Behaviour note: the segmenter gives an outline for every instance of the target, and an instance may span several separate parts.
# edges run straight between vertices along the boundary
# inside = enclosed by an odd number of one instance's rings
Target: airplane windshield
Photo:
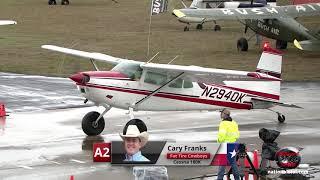
[[[141,78],[142,72],[142,68],[140,67],[140,63],[136,63],[132,62],[128,63],[129,62],[122,62],[115,66],[111,71],[119,72],[126,75],[127,76],[131,79],[138,80]]]

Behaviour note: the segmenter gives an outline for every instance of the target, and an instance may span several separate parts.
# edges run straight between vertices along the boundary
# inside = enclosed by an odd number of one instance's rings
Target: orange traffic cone
[[[74,180],[74,176],[72,174],[70,177],[70,180]]]
[[[2,117],[6,116],[5,105],[1,103],[0,104],[0,117]]]

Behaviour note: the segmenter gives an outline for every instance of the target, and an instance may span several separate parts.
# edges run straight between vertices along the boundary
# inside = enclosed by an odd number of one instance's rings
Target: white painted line
[[[29,166],[19,165],[20,166],[16,166],[18,167],[26,169],[31,169],[29,170],[33,169],[33,168]]]
[[[83,164],[86,162],[74,159],[69,160],[71,161]]]
[[[53,163],[56,164],[61,165],[61,163],[54,161],[48,161]]]

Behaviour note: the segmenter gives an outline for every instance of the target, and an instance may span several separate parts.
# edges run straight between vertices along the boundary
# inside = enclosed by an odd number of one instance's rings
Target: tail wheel
[[[89,136],[94,136],[98,135],[103,131],[105,126],[105,122],[103,117],[102,116],[96,124],[96,121],[97,119],[100,115],[100,113],[93,111],[88,113],[83,117],[82,122],[82,128],[83,132]]]
[[[61,5],[69,5],[69,0],[62,0],[61,3]]]
[[[279,123],[284,123],[285,121],[285,116],[281,114],[278,114],[278,119]]]
[[[248,51],[248,43],[247,39],[242,37],[243,38],[240,38],[237,42],[237,48],[239,52],[239,50],[242,51]]]

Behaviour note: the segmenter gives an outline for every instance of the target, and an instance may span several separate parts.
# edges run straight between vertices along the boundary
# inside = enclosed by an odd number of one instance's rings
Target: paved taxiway
[[[114,109],[105,115],[106,123],[106,128],[100,137],[86,137],[81,130],[81,119],[88,112],[94,110],[102,111],[102,109],[94,107],[75,108],[83,101],[72,82],[63,78],[49,78],[38,76],[25,76],[13,74],[0,73],[0,101],[5,101],[10,113],[6,120],[0,122],[0,179],[69,179],[70,175],[74,175],[76,180],[89,179],[107,179],[113,177],[113,179],[132,179],[132,167],[114,166],[103,163],[92,163],[92,143],[120,139],[118,134],[128,119],[127,111]],[[246,142],[250,149],[260,149],[261,141],[258,137],[258,130],[263,127],[280,130],[281,134],[277,141],[281,147],[289,146],[303,147],[302,156],[302,163],[308,163],[318,166],[320,162],[320,147],[319,143],[320,133],[320,82],[310,82],[298,83],[283,83],[282,90],[282,101],[299,105],[305,109],[273,108],[286,115],[286,124],[277,124],[276,114],[266,110],[244,111],[232,110],[233,118],[238,121],[241,132],[241,142]],[[149,128],[151,139],[164,139],[178,141],[216,141],[219,114],[215,112],[136,112],[136,117],[143,119]],[[168,167],[168,173],[171,179],[180,179],[205,174],[216,173],[217,167]],[[319,174],[315,174],[316,178],[320,178]]]

